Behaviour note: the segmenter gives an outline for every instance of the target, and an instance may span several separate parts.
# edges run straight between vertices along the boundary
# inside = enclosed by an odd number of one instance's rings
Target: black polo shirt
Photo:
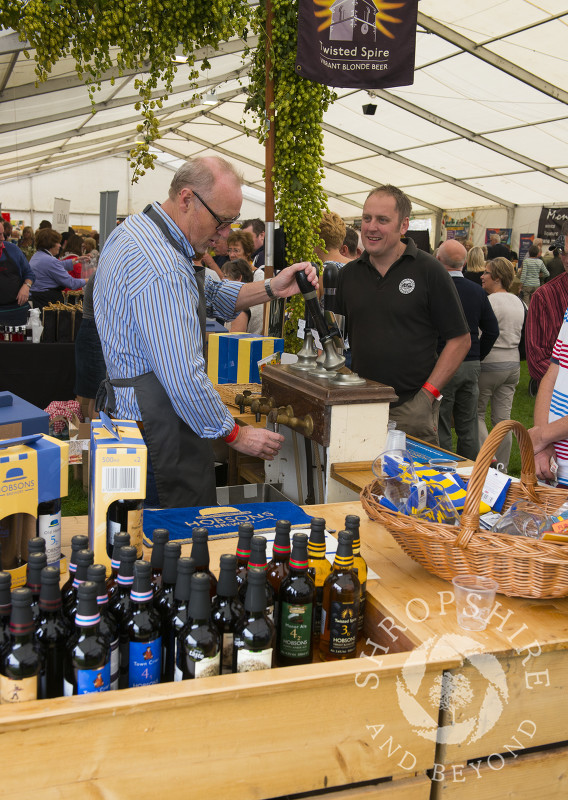
[[[352,369],[362,377],[393,386],[399,397],[398,404],[408,401],[422,386],[432,371],[437,358],[436,350],[439,337],[448,340],[468,333],[469,329],[453,282],[446,269],[432,256],[417,248],[413,240],[405,237],[406,250],[382,278],[373,266],[366,251],[357,259],[347,264],[340,270],[337,294],[337,312],[346,316],[348,334],[352,355]]]

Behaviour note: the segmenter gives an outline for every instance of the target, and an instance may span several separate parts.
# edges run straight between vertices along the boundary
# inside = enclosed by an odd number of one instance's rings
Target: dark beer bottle
[[[216,596],[217,586],[217,579],[213,573],[209,570],[210,559],[208,545],[208,530],[203,527],[198,528],[194,528],[192,532],[192,547],[191,556],[194,560],[196,567],[196,572],[204,573],[209,576],[210,584],[210,596],[211,600]]]
[[[40,675],[40,698],[52,698],[64,695],[64,669],[66,654],[66,646],[71,630],[62,610],[61,592],[59,586],[60,573],[57,566],[46,566],[41,573],[41,588],[39,602],[39,616],[35,633],[35,637],[42,654],[42,665]]]
[[[11,597],[10,593],[11,585],[11,575],[7,572],[0,572],[0,659],[3,648],[9,638],[9,625],[11,609]]]
[[[248,577],[252,571],[259,571],[266,575],[267,562],[266,559],[266,553],[267,543],[265,538],[261,536],[253,536],[251,543],[251,551],[245,580],[241,585],[239,589],[239,597],[243,603],[246,596]],[[274,592],[269,582],[265,581],[266,607],[267,612],[270,619],[274,621],[274,605],[275,599]]]
[[[358,624],[358,636],[361,637],[363,632],[366,601],[367,564],[360,551],[360,519],[358,515],[346,515],[345,520],[345,529],[353,534],[353,568],[360,582],[361,590]]]
[[[74,618],[78,605],[78,587],[87,580],[88,568],[94,561],[94,552],[91,550],[82,550],[77,553],[76,560],[77,567],[75,572],[72,590],[68,595],[67,603],[63,605],[63,611],[71,627],[74,625]]]
[[[109,593],[109,602],[110,610],[113,614],[120,625],[123,618],[127,616],[130,608],[130,594],[132,585],[134,578],[134,564],[136,560],[136,549],[133,545],[122,546],[120,553],[120,561],[119,572],[117,578],[117,583]]]
[[[275,633],[274,625],[267,612],[266,576],[265,571],[252,570],[247,573],[247,588],[244,605],[245,611],[235,629],[233,648],[233,672],[246,672],[272,668]]]
[[[332,567],[326,556],[325,523],[325,519],[316,517],[313,517],[310,526],[310,532],[308,544],[308,572],[314,581],[316,589],[316,607],[314,627],[314,641],[318,642],[321,629],[321,612],[323,596],[323,587],[326,579],[332,571]]]
[[[9,628],[9,639],[0,657],[0,703],[13,703],[39,699],[39,678],[41,666],[41,658],[38,646],[34,638],[34,623],[32,611],[32,591],[27,587],[13,589],[11,596],[11,614]]]
[[[110,648],[107,640],[100,631],[100,614],[97,603],[97,587],[93,581],[84,581],[78,587],[78,605],[75,617],[75,631],[68,643],[65,673],[64,692],[65,696],[102,692],[110,690]]]
[[[87,574],[87,580],[94,582],[97,588],[97,604],[100,615],[100,632],[108,640],[110,651],[110,689],[114,690],[118,689],[119,670],[119,651],[118,624],[116,618],[109,609],[108,598],[108,593],[106,585],[106,570],[104,565],[100,564],[93,564],[88,567]]]
[[[177,562],[177,578],[174,593],[174,606],[170,615],[163,623],[162,632],[162,682],[172,682],[175,678],[175,668],[177,656],[177,646],[178,636],[187,621],[191,588],[191,577],[195,572],[195,563],[191,557],[180,557]]]
[[[28,550],[28,560],[32,552],[37,552],[46,553],[46,540],[38,536],[28,540],[27,546]]]
[[[78,552],[88,548],[88,536],[80,534],[78,535],[74,535],[71,540],[71,553],[68,570],[69,574],[67,580],[62,587],[62,599],[63,607],[65,607],[69,596],[72,591],[74,576],[76,569],[76,557]]]
[[[239,524],[238,533],[238,540],[236,553],[237,559],[237,564],[236,575],[239,588],[246,578],[246,574],[251,548],[251,542],[254,532],[254,528],[252,524],[247,522]]]
[[[32,591],[32,612],[35,623],[39,615],[39,598],[41,587],[41,571],[47,564],[47,558],[45,553],[35,552],[29,556],[27,564],[27,575],[26,586]]]
[[[149,562],[137,560],[134,565],[134,577],[130,597],[131,602],[129,611],[120,623],[119,641],[120,653],[119,688],[153,685],[160,682],[162,651],[161,628],[160,616],[153,606],[153,591],[151,583],[151,566]]]
[[[280,666],[311,663],[313,656],[313,635],[316,601],[316,591],[314,582],[308,573],[307,534],[298,532],[294,534],[292,551],[289,563],[289,574],[285,577],[280,586],[278,602],[279,612],[277,627],[276,662]]]
[[[162,574],[164,558],[164,546],[169,539],[169,531],[166,529],[155,529],[153,532],[153,544],[151,553],[152,579],[153,588],[155,593],[161,587],[162,579]]]
[[[223,554],[220,559],[220,573],[217,588],[217,595],[213,603],[212,612],[212,618],[221,638],[221,673],[232,673],[233,649],[233,642],[235,629],[237,624],[244,612],[244,607],[238,596],[238,585],[236,576],[237,556],[230,554]]]
[[[48,565],[59,565],[61,554],[61,499],[57,498],[52,500],[39,503],[37,510],[37,515],[36,530],[37,536],[45,539],[47,560]]]
[[[162,621],[162,625],[165,625],[173,613],[175,605],[175,589],[178,571],[178,562],[181,555],[181,543],[174,541],[168,541],[164,546],[164,558],[162,576],[162,586],[154,595],[154,606],[159,613]]]
[[[360,591],[360,583],[353,570],[352,533],[341,530],[338,535],[338,546],[331,573],[325,581],[323,594],[321,632],[319,645],[320,657],[323,661],[339,660],[354,657],[356,652]]]
[[[111,575],[106,579],[107,591],[110,595],[116,585],[120,564],[120,551],[122,547],[130,545],[130,535],[125,532],[120,532],[115,535],[113,551],[111,562]]]
[[[290,533],[291,525],[289,521],[283,520],[278,520],[275,526],[275,538],[273,546],[273,555],[267,566],[267,581],[271,586],[273,590],[275,601],[274,621],[277,625],[278,611],[278,596],[280,585],[289,572],[290,546]]]
[[[175,675],[175,680],[195,679],[217,675],[220,671],[220,637],[216,627],[211,620],[210,578],[208,574],[197,572],[191,576],[191,592],[187,620],[178,637],[178,645]]]
[[[143,553],[143,509],[144,503],[143,499],[125,499],[121,498],[111,503],[107,511],[107,556],[112,559],[114,538],[118,532],[129,532],[131,544],[136,547],[137,557],[141,557]]]

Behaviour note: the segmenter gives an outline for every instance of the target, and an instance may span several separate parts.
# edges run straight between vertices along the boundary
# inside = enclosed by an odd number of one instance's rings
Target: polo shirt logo
[[[415,288],[415,281],[409,278],[402,280],[399,285],[399,291],[403,294],[408,294],[412,292]]]

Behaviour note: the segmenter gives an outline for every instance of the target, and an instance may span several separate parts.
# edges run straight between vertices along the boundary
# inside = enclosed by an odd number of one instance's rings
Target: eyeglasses
[[[203,205],[216,221],[218,223],[216,229],[219,230],[229,227],[239,219],[240,215],[239,213],[234,217],[228,220],[224,220],[217,215],[194,189],[192,189],[193,193]]]
[[[491,272],[486,270],[481,274],[483,275],[487,275],[491,276]]]

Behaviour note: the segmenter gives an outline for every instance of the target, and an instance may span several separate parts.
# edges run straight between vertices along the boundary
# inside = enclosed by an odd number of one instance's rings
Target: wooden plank
[[[564,747],[519,756],[502,761],[499,757],[493,756],[488,763],[468,765],[464,762],[446,766],[444,774],[440,770],[439,775],[443,780],[433,782],[431,800],[477,800],[503,800],[508,797],[517,800],[565,800],[568,795],[568,748]]]

